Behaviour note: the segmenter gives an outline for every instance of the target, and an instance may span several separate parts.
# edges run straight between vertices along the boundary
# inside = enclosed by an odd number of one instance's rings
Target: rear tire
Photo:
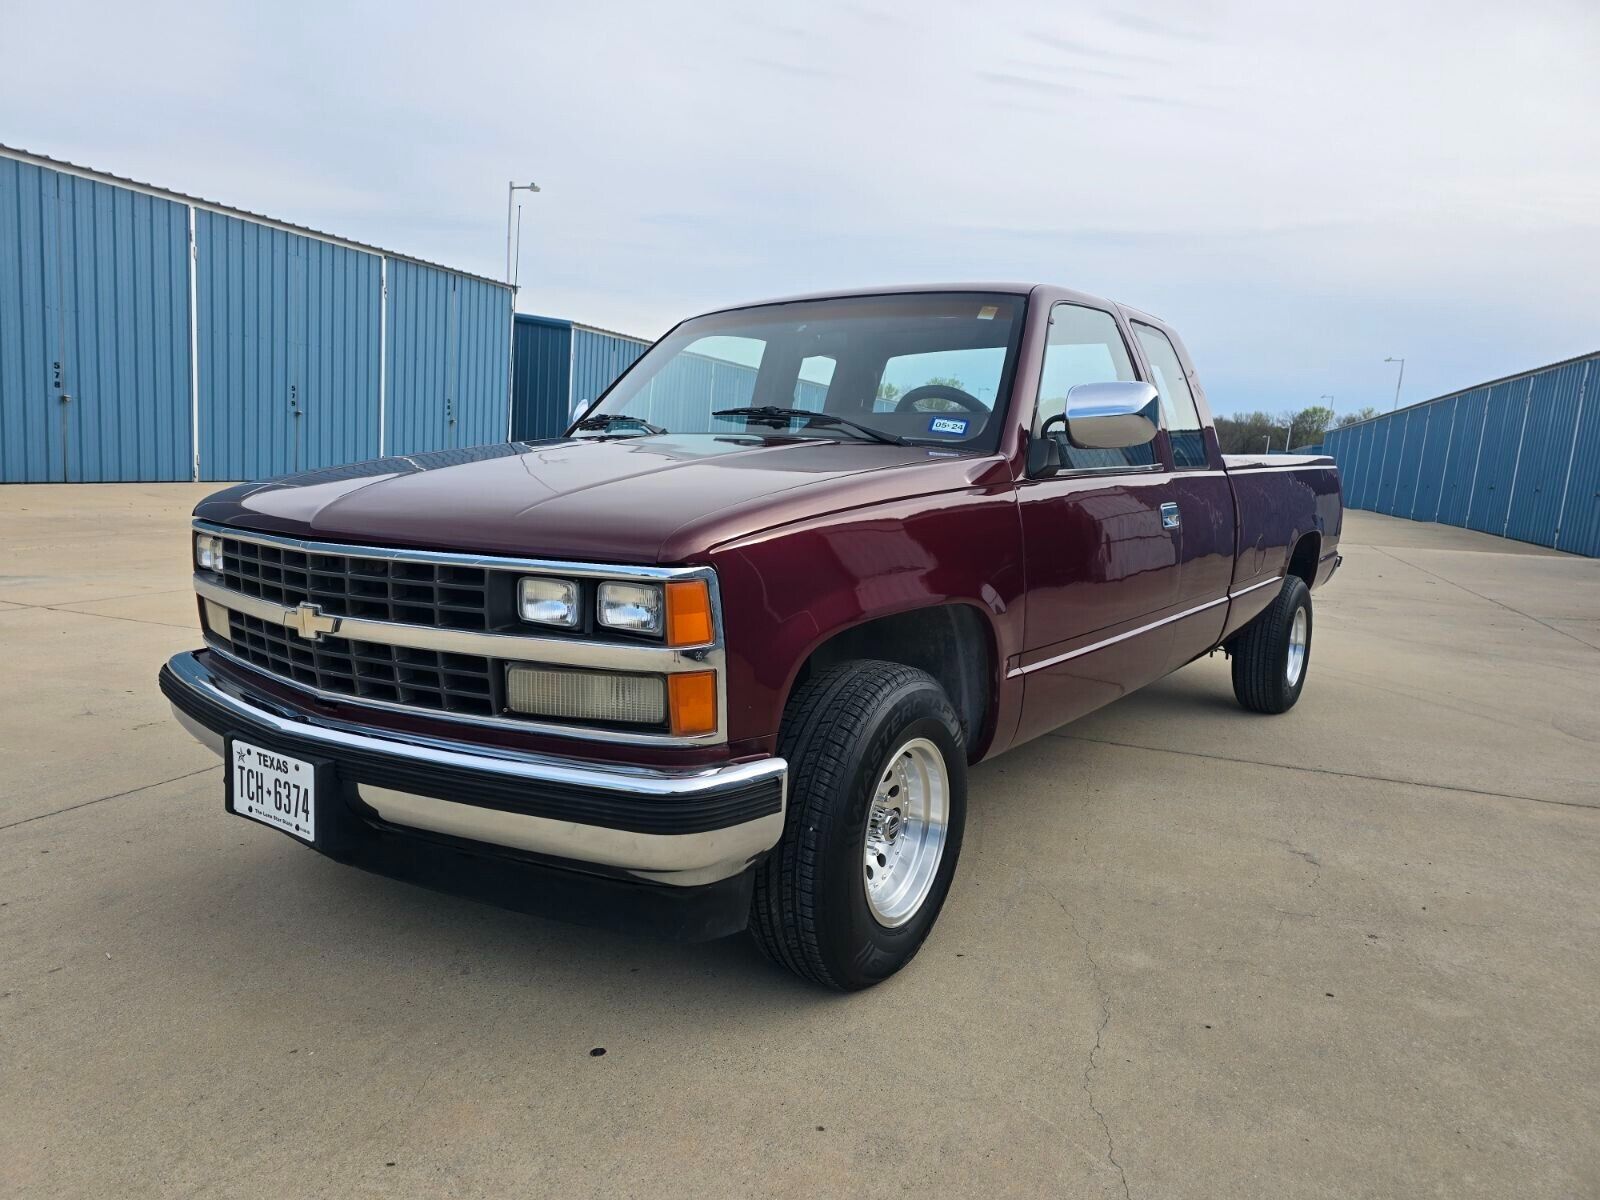
[[[914,957],[937,918],[954,875],[965,825],[966,753],[960,721],[943,688],[926,672],[891,662],[862,660],[836,666],[797,688],[786,707],[779,748],[789,765],[786,829],[780,842],[756,871],[749,929],[767,956],[807,980],[844,992],[868,987],[894,974]]]
[[[1304,687],[1310,661],[1312,626],[1311,594],[1300,576],[1286,577],[1274,602],[1240,631],[1229,643],[1234,691],[1239,703],[1248,710],[1268,714],[1283,714],[1295,705]]]

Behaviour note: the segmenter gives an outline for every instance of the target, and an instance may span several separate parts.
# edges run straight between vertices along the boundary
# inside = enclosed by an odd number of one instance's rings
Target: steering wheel
[[[963,411],[987,415],[991,411],[979,399],[959,388],[943,384],[927,384],[912,389],[900,396],[894,410],[897,413],[918,411],[915,406],[920,401],[930,399],[943,399],[954,403]]]

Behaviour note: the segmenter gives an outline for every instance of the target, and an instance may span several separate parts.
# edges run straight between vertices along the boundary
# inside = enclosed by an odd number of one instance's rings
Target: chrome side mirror
[[[1148,444],[1155,438],[1160,426],[1160,409],[1158,391],[1149,383],[1116,381],[1076,385],[1068,390],[1065,403],[1065,423],[1068,440],[1076,447],[1087,449],[1118,449]]]

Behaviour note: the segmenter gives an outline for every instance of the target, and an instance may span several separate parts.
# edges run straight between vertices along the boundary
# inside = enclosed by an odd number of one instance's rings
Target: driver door
[[[1180,529],[1171,525],[1176,496],[1164,435],[1145,445],[1112,450],[1075,448],[1058,435],[1065,465],[1056,475],[1022,480],[1018,488],[1027,577],[1024,652],[1017,670],[1026,679],[1018,741],[1042,734],[1115,699],[1165,673],[1169,658],[1172,615],[1179,598]],[[1114,313],[1075,303],[1058,303],[1052,310],[1033,427],[1036,438],[1044,421],[1063,412],[1067,391],[1078,384],[1138,380],[1125,332]]]

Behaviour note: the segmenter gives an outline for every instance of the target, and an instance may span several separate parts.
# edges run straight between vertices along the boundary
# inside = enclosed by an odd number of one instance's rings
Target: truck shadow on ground
[[[145,897],[133,907],[141,913],[143,951],[172,985],[204,992],[220,977],[257,977],[336,1004],[344,992],[360,990],[362,1003],[400,1011],[424,994],[432,1002],[503,1011],[560,1001],[566,1010],[629,1013],[632,1019],[653,1020],[661,1014],[704,1009],[761,1023],[774,1008],[791,1014],[825,1010],[846,998],[796,979],[764,957],[745,934],[702,943],[676,942],[517,913],[366,873],[322,858],[275,833],[218,815],[228,832],[207,840],[215,850],[188,857],[173,886]],[[972,772],[973,819],[953,902],[959,904],[968,888],[1000,883],[1005,872],[984,858],[982,826],[1088,801],[1072,788],[1044,795],[1009,781],[1072,759],[1071,745],[1046,736]],[[1076,734],[1106,740],[1196,708],[1248,722],[1253,718],[1236,708],[1224,671],[1187,670],[1066,728]]]
[[[462,1004],[503,1003],[504,991],[525,992],[533,1003],[544,993],[561,993],[565,1005],[582,1004],[581,993],[600,1005],[651,1004],[669,995],[673,1007],[688,1005],[722,1011],[828,1003],[834,994],[801,982],[766,959],[744,934],[702,943],[676,942],[517,913],[370,874],[322,858],[263,831],[248,830],[219,856],[194,860],[181,891],[151,899],[158,915],[145,952],[160,954],[165,941],[173,972],[182,972],[199,944],[210,964],[231,964],[243,974],[265,973],[283,985],[296,977],[310,994],[337,994],[345,988],[341,975],[367,989],[379,979],[380,1004],[404,1003],[408,994],[454,992]]]

